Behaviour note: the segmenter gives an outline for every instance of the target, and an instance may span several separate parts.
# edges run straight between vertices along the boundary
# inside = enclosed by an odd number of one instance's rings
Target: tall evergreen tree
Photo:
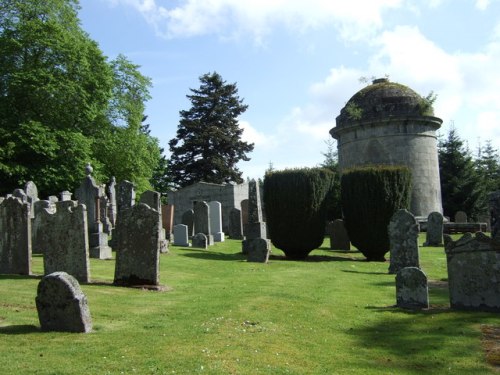
[[[237,88],[235,83],[227,84],[217,72],[204,74],[200,78],[201,84],[199,89],[190,89],[192,94],[186,96],[192,103],[191,109],[179,111],[181,119],[177,130],[176,137],[169,141],[171,156],[169,164],[169,169],[173,184],[177,187],[183,187],[201,181],[213,183],[243,182],[242,174],[237,167],[237,163],[241,160],[247,161],[251,159],[246,155],[253,150],[253,145],[241,140],[243,129],[239,126],[237,117],[246,111],[247,107],[239,97]]]
[[[327,146],[327,151],[321,154],[326,158],[320,165],[320,167],[330,169],[334,174],[334,179],[330,190],[328,194],[326,199],[327,211],[327,220],[331,220],[338,219],[342,218],[342,214],[340,198],[340,175],[338,165],[338,153],[336,148],[336,144],[334,140],[329,139],[325,142]]]
[[[493,147],[489,139],[484,146],[479,148],[478,156],[476,160],[476,169],[479,175],[481,181],[482,195],[479,204],[481,211],[486,213],[489,209],[489,201],[488,194],[494,191],[500,190],[500,158],[498,152],[498,150]]]
[[[475,168],[473,160],[469,150],[465,147],[463,142],[458,135],[455,129],[451,128],[446,139],[439,143],[439,164],[443,210],[443,215],[453,218],[457,211],[462,211],[466,212],[468,216],[475,219],[481,210],[479,205],[482,192],[481,189],[481,181]]]

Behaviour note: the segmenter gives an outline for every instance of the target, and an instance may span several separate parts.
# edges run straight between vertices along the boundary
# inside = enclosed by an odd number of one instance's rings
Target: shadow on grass
[[[13,326],[0,327],[0,334],[11,335],[23,334],[36,333],[41,333],[41,328],[33,325],[11,325]]]
[[[42,275],[27,275],[9,274],[0,274],[0,280],[17,280],[15,279],[21,280],[36,279],[40,279],[44,276]]]
[[[228,253],[216,252],[209,250],[211,249],[203,250],[204,249],[197,250],[190,248],[180,249],[190,251],[187,253],[179,253],[179,255],[192,258],[208,260],[236,261],[246,261],[246,256],[241,253]]]
[[[288,261],[311,262],[316,262],[339,261],[344,261],[355,262],[364,261],[364,259],[353,258],[347,257],[343,257],[324,255],[309,255],[304,259],[295,259],[289,258],[284,255],[275,255],[271,254],[269,257],[270,260],[283,261]]]
[[[341,270],[342,272],[351,273],[363,274],[378,275],[389,275],[388,272],[368,272],[364,271],[348,270]]]

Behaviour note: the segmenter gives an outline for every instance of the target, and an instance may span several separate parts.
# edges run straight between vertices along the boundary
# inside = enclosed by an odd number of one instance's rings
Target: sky
[[[179,0],[81,0],[80,20],[83,28],[111,60],[121,53],[140,66],[139,71],[152,79],[151,99],[145,106],[152,135],[158,138],[168,159],[169,155],[168,141],[175,137],[180,118],[179,111],[192,108],[187,96],[200,86],[200,75],[218,72],[227,83],[236,83],[239,96],[249,108],[239,118],[239,124],[244,130],[242,140],[254,143],[254,150],[247,155],[252,159],[238,164],[244,178],[261,178],[270,166],[277,170],[299,167],[315,167],[323,162],[333,139],[329,134],[341,109],[351,97],[373,78],[385,77],[410,87],[424,97],[433,91],[438,97],[434,105],[435,115],[444,121],[439,133],[444,138],[452,126],[474,154],[488,139],[496,149],[500,149],[500,0]]]

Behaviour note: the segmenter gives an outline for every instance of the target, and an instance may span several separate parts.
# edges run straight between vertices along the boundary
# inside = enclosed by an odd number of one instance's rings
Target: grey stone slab
[[[350,242],[348,234],[343,222],[344,221],[340,219],[336,219],[332,224],[330,239],[330,249],[337,250],[343,250],[347,251],[350,250]]]
[[[269,241],[265,239],[260,238],[245,240],[247,248],[247,261],[252,262],[267,263],[269,258]]]
[[[120,211],[130,208],[135,205],[135,200],[136,196],[134,184],[131,181],[124,180],[117,184],[116,191],[117,215],[118,215]]]
[[[426,240],[423,246],[443,246],[443,221],[444,219],[442,214],[438,212],[433,212],[429,214],[427,221],[426,236]]]
[[[467,214],[463,211],[458,211],[455,213],[454,222],[459,223],[467,223],[468,219]]]
[[[417,220],[409,211],[400,208],[393,216],[388,226],[388,230],[390,243],[390,262],[389,273],[395,274],[401,269],[407,267],[420,267],[419,262],[418,237],[419,231],[419,226]]]
[[[195,233],[203,233],[208,236],[211,232],[210,220],[209,218],[210,214],[210,210],[208,204],[203,201],[197,201],[193,203],[194,219],[194,229]]]
[[[408,309],[412,309],[429,308],[429,302],[427,278],[425,274],[417,267],[406,267],[399,270],[396,275],[396,292],[397,306]]]
[[[241,210],[237,209],[238,208],[234,208],[230,210],[229,225],[229,230],[228,234],[231,239],[236,239],[241,240],[244,238],[243,235],[243,230]]]
[[[178,224],[173,227],[173,229],[174,245],[179,246],[187,247],[191,246],[189,242],[188,231],[188,226],[183,224]]]
[[[212,201],[208,203],[209,207],[209,216],[211,233],[213,236],[215,242],[223,242],[225,238],[225,235],[222,229],[222,206],[220,202],[216,201]]]
[[[92,321],[86,296],[84,295],[78,282],[74,277],[64,272],[55,272],[43,277],[38,286],[36,300],[36,306],[41,327],[45,331],[57,331],[81,333],[86,333],[92,331]]]
[[[204,233],[198,233],[194,235],[192,239],[192,247],[194,248],[198,248],[207,249],[208,247],[208,241],[209,241],[207,237]]]
[[[190,210],[185,211],[182,216],[182,224],[186,225],[188,229],[188,237],[191,238],[194,234],[194,213],[193,209],[188,209]]]

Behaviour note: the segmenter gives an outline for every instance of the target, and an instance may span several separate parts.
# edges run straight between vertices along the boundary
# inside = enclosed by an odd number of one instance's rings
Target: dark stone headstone
[[[194,233],[202,233],[206,235],[208,243],[206,244],[209,246],[213,245],[214,243],[213,235],[211,233],[210,218],[209,220],[210,214],[210,209],[207,203],[203,201],[196,201],[193,203],[194,219]]]
[[[188,237],[191,238],[194,234],[194,211],[192,209],[185,211],[182,215],[182,224],[186,225],[188,228]]]
[[[393,216],[388,226],[388,230],[390,243],[390,261],[389,274],[395,274],[401,269],[407,267],[415,267],[419,268],[419,259],[418,242],[419,226],[416,219],[409,211],[400,208]]]
[[[350,242],[349,237],[344,225],[343,220],[337,219],[333,221],[330,238],[330,249],[337,250],[350,250]]]
[[[468,220],[467,215],[464,211],[457,211],[454,218],[454,222],[459,223],[467,223]]]
[[[194,248],[198,248],[207,249],[208,247],[208,241],[207,236],[203,233],[198,233],[192,237],[192,247]]]
[[[248,249],[247,262],[254,262],[267,263],[269,258],[269,241],[265,239],[261,238],[257,238],[249,241],[247,245],[248,245]]]
[[[443,246],[443,221],[444,219],[442,214],[438,212],[431,212],[428,216],[426,227],[426,240],[423,246]]]
[[[83,293],[77,280],[73,277],[65,272],[55,272],[42,278],[38,286],[36,301],[36,305],[39,319],[42,330],[47,331],[52,331],[75,332],[86,333],[92,331],[92,321],[86,297]]]
[[[135,199],[136,195],[134,185],[132,182],[125,180],[118,183],[116,193],[117,215],[118,215],[120,211],[130,208],[135,205]]]
[[[429,306],[428,288],[426,275],[417,267],[406,267],[398,270],[396,277],[396,288],[397,306],[404,308],[411,309],[428,308]]]
[[[500,240],[500,191],[495,191],[497,192],[490,193],[489,198],[490,216],[491,232],[492,238]]]
[[[229,233],[228,233],[230,238],[235,239],[242,240],[243,238],[243,234],[242,217],[241,212],[240,210],[236,208],[232,208],[230,211],[229,218]]]

